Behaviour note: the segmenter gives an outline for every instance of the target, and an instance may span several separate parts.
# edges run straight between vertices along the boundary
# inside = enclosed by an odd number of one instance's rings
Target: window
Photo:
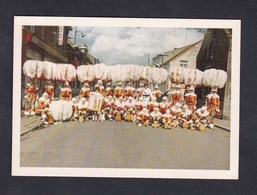
[[[180,67],[188,68],[187,67],[188,61],[184,60],[180,60]]]

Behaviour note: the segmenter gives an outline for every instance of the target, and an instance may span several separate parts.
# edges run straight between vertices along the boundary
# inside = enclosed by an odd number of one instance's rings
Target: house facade
[[[203,40],[200,40],[194,43],[180,48],[176,48],[173,50],[168,51],[158,55],[153,58],[153,65],[158,66],[165,69],[169,72],[171,66],[179,66],[187,68],[196,68],[196,58],[201,47]],[[160,86],[160,87],[163,92],[171,88],[171,83],[169,79],[168,79],[166,83]]]

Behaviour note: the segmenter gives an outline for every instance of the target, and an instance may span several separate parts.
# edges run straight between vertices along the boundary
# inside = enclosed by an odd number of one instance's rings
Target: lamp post
[[[143,53],[145,54],[143,55],[148,57],[148,66],[150,63],[150,54],[148,53]]]
[[[82,31],[78,30],[77,31],[77,27],[75,27],[74,41],[75,46],[76,44],[76,39],[77,33],[81,33],[82,38],[86,36]]]

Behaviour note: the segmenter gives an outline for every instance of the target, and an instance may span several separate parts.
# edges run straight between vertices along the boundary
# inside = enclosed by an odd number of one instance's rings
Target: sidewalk
[[[214,121],[214,125],[217,127],[218,127],[227,131],[230,131],[230,121],[228,120],[215,119]]]
[[[41,117],[39,116],[33,117],[29,117],[27,118],[23,116],[21,118],[21,130],[20,135],[23,135],[28,132],[38,127],[44,123],[41,121]]]

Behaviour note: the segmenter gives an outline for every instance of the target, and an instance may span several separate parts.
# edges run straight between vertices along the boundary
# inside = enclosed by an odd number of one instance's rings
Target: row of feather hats
[[[161,84],[166,82],[168,77],[170,79],[171,83],[184,84],[188,87],[195,87],[203,85],[203,86],[210,87],[214,90],[216,90],[219,88],[223,88],[226,82],[227,78],[227,73],[222,70],[212,69],[208,69],[203,72],[197,69],[184,68],[179,66],[171,66],[169,72],[163,68],[159,68],[148,66],[143,66],[131,64],[123,65],[117,65],[109,66],[104,64],[86,65],[81,65],[76,68],[70,64],[58,64],[46,61],[29,60],[24,63],[23,69],[23,73],[32,80],[37,79],[59,81],[66,81],[71,82],[75,80],[77,75],[79,81],[83,83],[86,82],[90,82],[96,79],[104,81],[113,81],[118,83],[131,80],[135,81],[140,80],[144,80],[150,82],[150,83]]]

